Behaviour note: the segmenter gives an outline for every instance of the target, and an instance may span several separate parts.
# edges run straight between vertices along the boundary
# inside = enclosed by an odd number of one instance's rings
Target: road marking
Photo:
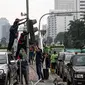
[[[36,85],[43,79],[41,79],[37,81],[34,85]]]
[[[31,80],[31,84],[33,85],[33,82]]]

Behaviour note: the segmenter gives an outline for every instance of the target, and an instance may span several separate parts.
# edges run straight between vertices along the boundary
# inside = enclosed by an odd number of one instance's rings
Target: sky
[[[12,24],[16,17],[17,18],[24,18],[21,16],[21,12],[26,13],[26,0],[0,0],[0,18],[3,17],[7,18],[8,19],[10,24]],[[54,0],[29,0],[29,18],[32,19],[37,19],[37,22],[39,22],[39,18],[44,14],[49,12],[50,9],[54,9]]]

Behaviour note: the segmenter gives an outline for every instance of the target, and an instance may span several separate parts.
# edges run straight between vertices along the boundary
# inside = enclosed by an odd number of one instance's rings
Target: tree
[[[4,36],[1,40],[1,45],[7,46],[6,45],[6,38]]]
[[[84,27],[85,29],[84,22],[79,20],[74,20],[76,21],[70,21],[70,25],[69,23],[70,29],[69,30],[72,36],[72,39],[75,40],[76,39],[77,40],[81,40],[84,34],[85,34],[85,30]]]
[[[70,28],[68,32],[69,32],[68,35],[69,36],[71,36],[71,40],[73,41],[73,44],[75,48],[81,48],[84,43],[85,37],[85,28],[84,21],[82,21],[79,19],[73,21],[72,22],[71,20],[69,24]]]
[[[51,44],[53,41],[52,37],[48,36],[46,42],[47,44]]]
[[[64,32],[59,32],[54,40],[55,43],[60,42],[60,43],[64,42]]]

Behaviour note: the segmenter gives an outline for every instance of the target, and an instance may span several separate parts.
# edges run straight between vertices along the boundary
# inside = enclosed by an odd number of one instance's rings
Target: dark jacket
[[[10,37],[12,37],[17,38],[18,34],[18,30],[17,32],[18,28],[18,25],[16,24],[17,25],[12,25],[10,28]]]
[[[41,64],[43,60],[42,55],[42,50],[41,49],[38,51],[36,51],[36,64]]]

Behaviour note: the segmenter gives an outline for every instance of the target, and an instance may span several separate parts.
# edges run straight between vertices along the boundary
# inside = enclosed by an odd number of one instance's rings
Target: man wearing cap
[[[7,50],[11,51],[15,38],[19,37],[18,36],[18,26],[26,22],[26,21],[19,23],[21,21],[26,19],[27,18],[21,19],[16,18],[13,24],[10,28],[9,41]]]

